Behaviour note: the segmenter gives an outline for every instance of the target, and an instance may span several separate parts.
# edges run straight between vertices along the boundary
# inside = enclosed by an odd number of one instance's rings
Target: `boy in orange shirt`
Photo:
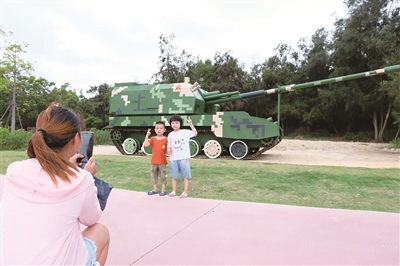
[[[155,126],[156,136],[149,138],[152,129],[148,129],[144,142],[145,147],[152,146],[151,167],[151,171],[153,187],[153,190],[149,191],[147,195],[153,195],[158,193],[158,187],[157,189],[158,180],[158,176],[160,176],[162,187],[161,191],[159,195],[164,197],[166,194],[166,182],[167,184],[166,175],[166,166],[167,164],[166,153],[168,138],[164,136],[166,130],[164,122],[158,121]]]

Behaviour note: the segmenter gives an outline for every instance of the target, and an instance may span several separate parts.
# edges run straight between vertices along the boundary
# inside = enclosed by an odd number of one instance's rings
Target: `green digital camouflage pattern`
[[[133,83],[116,83],[112,89],[110,100],[110,110],[109,127],[111,131],[111,138],[114,144],[122,154],[134,155],[139,154],[151,154],[151,148],[141,149],[148,128],[153,129],[156,121],[163,121],[167,128],[167,134],[170,129],[169,120],[172,114],[180,114],[184,122],[182,128],[189,128],[187,124],[187,118],[191,119],[199,134],[191,140],[192,157],[203,154],[210,158],[216,158],[225,154],[237,159],[248,159],[256,156],[278,144],[281,139],[281,132],[278,125],[279,121],[275,121],[271,118],[266,119],[251,116],[247,113],[238,111],[232,112],[219,112],[219,103],[232,101],[275,93],[281,93],[293,90],[377,75],[400,71],[400,65],[397,65],[367,72],[306,83],[281,86],[275,89],[255,91],[241,94],[237,92],[220,93],[219,91],[208,92],[204,90],[196,83],[192,85],[188,82],[169,84],[147,85],[137,85]],[[280,109],[278,104],[278,120],[280,116]]]
[[[186,121],[189,116],[194,125],[199,128],[207,127],[210,131],[214,133],[216,137],[222,138],[241,139],[251,140],[252,139],[263,139],[276,136],[279,132],[277,125],[271,121],[273,119],[264,119],[250,116],[244,112],[218,112],[214,115],[182,115],[183,122],[183,126],[188,126]],[[138,128],[142,127],[149,128],[153,128],[157,121],[163,121],[167,127],[169,124],[169,120],[170,116],[159,115],[155,116],[128,116],[110,117],[110,125],[114,128],[124,128],[133,127]]]

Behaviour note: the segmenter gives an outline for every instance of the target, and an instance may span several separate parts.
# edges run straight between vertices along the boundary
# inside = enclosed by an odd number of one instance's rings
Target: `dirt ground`
[[[276,163],[296,164],[305,165],[323,165],[336,166],[355,167],[378,168],[396,168],[400,169],[400,149],[395,149],[389,144],[375,143],[353,142],[321,141],[312,141],[288,139],[283,139],[277,146],[252,160],[260,161],[261,160]],[[94,146],[94,155],[99,154],[121,155],[117,149],[113,146]]]

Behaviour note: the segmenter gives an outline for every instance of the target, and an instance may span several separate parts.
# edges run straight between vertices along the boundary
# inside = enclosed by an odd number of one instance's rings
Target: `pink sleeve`
[[[93,181],[93,186],[91,186],[82,193],[86,193],[85,201],[79,217],[79,222],[84,225],[89,226],[90,226],[96,223],[100,219],[102,211],[101,211],[99,203],[97,196],[97,190]]]
[[[1,202],[3,191],[4,182],[5,178],[5,175],[0,175],[0,200]]]

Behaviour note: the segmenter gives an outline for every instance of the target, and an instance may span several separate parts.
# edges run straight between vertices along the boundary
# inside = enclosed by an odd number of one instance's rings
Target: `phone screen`
[[[80,158],[79,157],[78,162],[86,163],[93,154],[94,136],[94,132],[86,131],[82,131],[81,134],[82,142],[79,151],[77,152],[85,156],[83,157],[85,158]]]

